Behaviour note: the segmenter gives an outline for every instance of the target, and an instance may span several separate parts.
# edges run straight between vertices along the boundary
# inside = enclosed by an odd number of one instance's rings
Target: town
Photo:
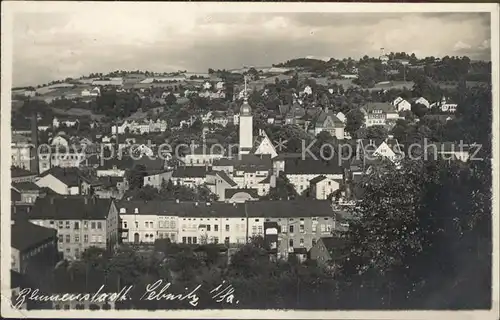
[[[205,74],[182,70],[172,73],[136,70],[89,74],[30,87],[12,88],[11,190],[12,304],[23,288],[38,288],[46,294],[94,292],[104,284],[108,292],[118,292],[127,286],[144,288],[161,278],[179,290],[201,284],[199,308],[345,309],[364,308],[417,308],[427,304],[426,299],[437,287],[452,293],[453,285],[442,279],[463,279],[460,288],[477,288],[482,284],[462,276],[454,266],[464,261],[485,267],[475,273],[489,273],[486,263],[491,254],[491,126],[491,63],[457,56],[424,57],[381,49],[380,56],[323,60],[310,58],[293,59],[266,67],[251,66],[230,70],[208,69]],[[186,303],[140,300],[140,288],[126,302],[25,302],[22,308],[70,310],[149,309],[193,308]],[[210,290],[225,281],[230,285],[239,304],[222,304],[211,298]],[[451,259],[450,250],[461,251],[460,261]],[[474,307],[474,300],[454,302]]]

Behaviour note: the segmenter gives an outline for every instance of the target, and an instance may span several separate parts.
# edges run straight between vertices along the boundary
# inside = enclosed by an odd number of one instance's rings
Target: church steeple
[[[253,120],[251,107],[248,103],[247,92],[247,80],[245,76],[244,101],[240,109],[239,124],[239,141],[240,151],[239,149],[240,154],[248,154],[253,146]]]
[[[251,116],[252,114],[250,105],[248,104],[247,85],[247,79],[245,75],[244,78],[244,101],[240,109],[240,116]]]

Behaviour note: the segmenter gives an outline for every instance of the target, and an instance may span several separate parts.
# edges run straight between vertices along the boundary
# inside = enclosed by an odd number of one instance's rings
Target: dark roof
[[[11,167],[11,177],[20,177],[31,176],[35,176],[36,174],[24,169],[16,167]]]
[[[285,159],[285,163],[284,170],[286,174],[343,174],[344,171],[341,165],[339,165],[338,161],[335,157],[330,161],[316,160],[312,158],[304,159]]]
[[[183,167],[179,167],[175,170],[174,170],[172,174],[172,178],[201,178],[206,176],[207,172],[207,168],[204,166],[185,166]]]
[[[79,186],[82,181],[89,182],[89,180],[83,173],[80,169],[73,167],[62,168],[60,167],[54,167],[42,173],[40,177],[44,177],[50,174],[62,182],[66,185],[70,187]]]
[[[11,201],[20,201],[21,199],[21,195],[19,191],[12,187],[11,190]]]
[[[42,227],[31,223],[27,221],[18,220],[15,224],[11,225],[11,246],[16,249],[20,251],[24,251],[35,247],[48,241],[52,238],[56,237],[57,232],[55,229]]]
[[[281,154],[277,154],[279,155],[272,160],[275,161],[287,159],[300,159],[303,157],[302,153],[279,153]],[[306,156],[309,156],[307,153]]]
[[[318,116],[316,120],[315,119],[316,126],[319,126],[324,127],[324,124],[327,119],[330,118],[334,127],[344,127],[344,123],[338,119],[338,117],[331,111],[327,111],[329,112],[322,111]]]
[[[323,175],[319,175],[321,176],[318,176],[310,180],[310,183],[311,185],[316,184],[316,183],[321,181],[327,178],[327,177]]]
[[[261,167],[272,168],[272,164],[271,155],[260,155],[244,154],[235,157],[231,159],[224,158],[220,159],[214,161],[214,166],[233,166],[245,170],[242,168]]]
[[[16,190],[21,191],[35,191],[40,190],[40,187],[35,184],[36,183],[30,182],[20,182],[18,183],[12,183],[12,185]]]
[[[66,220],[91,219],[99,220],[104,219],[107,217],[112,201],[111,199],[102,199],[80,196],[48,196],[44,198],[38,198],[30,214],[30,219],[43,219]]]
[[[330,201],[324,200],[290,200],[282,201],[271,200],[267,201],[255,201],[247,203],[247,211],[249,216],[261,217],[302,217],[325,216],[333,216],[333,213]]]
[[[217,175],[220,177],[227,183],[232,187],[238,186],[237,185],[237,183],[223,171],[217,171]]]
[[[120,201],[117,205],[118,208],[126,208],[127,213],[133,214],[135,208],[139,208],[139,214],[151,214],[168,215],[184,217],[245,217],[246,213],[250,217],[299,217],[322,216],[334,216],[331,206],[331,202],[324,200],[301,200],[279,201],[254,201],[243,203],[236,203],[214,202],[208,204],[204,202],[197,202],[192,201],[186,202],[164,201],[156,200],[154,201]]]
[[[257,199],[259,198],[257,189],[247,188],[237,188],[235,189],[226,189],[225,192],[225,197],[228,198],[232,198],[235,194],[240,193],[246,193],[252,197],[252,198]]]
[[[323,237],[318,241],[321,241],[325,247],[331,258],[334,259],[343,257],[346,253],[345,250],[347,249],[346,242],[345,240],[337,237]]]
[[[397,112],[394,106],[389,103],[377,102],[370,102],[366,104],[362,107],[367,113],[371,113],[375,110],[382,110],[382,112],[387,113],[397,113]]]
[[[107,160],[104,159],[100,160],[96,154],[96,159],[91,160],[94,163],[98,163],[99,165],[98,170],[104,170],[113,169],[113,167],[124,170],[133,168],[134,164],[134,160],[130,157],[123,157],[119,160],[116,156],[111,159]]]

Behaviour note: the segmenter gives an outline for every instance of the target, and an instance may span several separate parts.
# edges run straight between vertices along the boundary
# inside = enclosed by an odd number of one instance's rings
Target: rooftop
[[[57,231],[53,229],[39,226],[26,221],[19,220],[11,226],[11,246],[16,249],[20,251],[24,251],[35,247],[48,241],[52,238],[56,238]]]
[[[285,163],[284,170],[286,174],[343,174],[344,170],[335,158],[330,161],[318,160],[311,158],[305,159],[285,159]]]
[[[182,167],[178,167],[174,172],[173,170],[172,178],[203,178],[206,176],[207,172],[207,168],[203,166],[186,166]]]
[[[104,219],[107,217],[112,201],[111,199],[102,199],[80,196],[49,196],[37,199],[30,214],[30,219],[43,219],[66,220],[80,220],[84,219],[91,220],[99,220]]]

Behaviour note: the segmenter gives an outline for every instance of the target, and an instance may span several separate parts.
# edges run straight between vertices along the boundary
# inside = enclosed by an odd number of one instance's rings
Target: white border
[[[434,318],[450,316],[456,319],[498,319],[499,311],[499,224],[499,201],[498,197],[500,173],[499,160],[499,93],[499,5],[479,3],[444,4],[432,3],[419,4],[401,3],[240,3],[163,3],[155,2],[155,9],[167,8],[170,14],[174,11],[182,12],[186,10],[206,12],[377,12],[381,13],[400,12],[491,12],[491,31],[493,106],[492,142],[493,150],[493,213],[492,225],[493,229],[492,297],[493,302],[491,311],[282,311],[260,310],[200,310],[164,311],[160,310],[152,312],[140,311],[71,311],[70,315],[67,311],[20,311],[12,309],[3,297],[10,297],[10,200],[10,179],[6,179],[10,174],[10,149],[6,149],[1,155],[1,237],[1,265],[2,293],[1,313],[2,317],[73,318],[157,318],[166,317],[170,318],[229,319],[235,318],[250,319],[260,318],[265,319],[391,319],[413,319]],[[95,10],[109,6],[127,10],[134,10],[139,6],[144,7],[145,2],[39,2],[3,1],[1,11],[2,50],[1,73],[1,135],[2,146],[9,146],[11,138],[10,122],[11,116],[12,50],[12,18],[14,12],[45,12],[74,11],[83,6],[93,6]]]

